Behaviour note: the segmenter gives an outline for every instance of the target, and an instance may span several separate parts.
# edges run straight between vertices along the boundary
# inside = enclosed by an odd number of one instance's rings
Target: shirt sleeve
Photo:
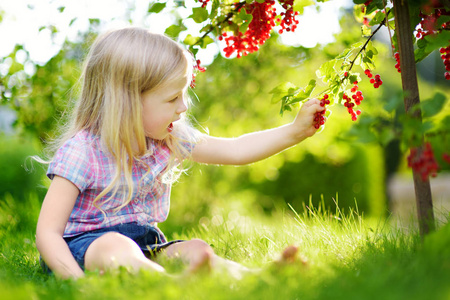
[[[86,142],[78,140],[76,137],[65,142],[62,147],[58,149],[52,161],[49,165],[47,172],[48,178],[53,179],[56,174],[70,181],[82,192],[90,185],[91,177],[91,163],[89,146]]]

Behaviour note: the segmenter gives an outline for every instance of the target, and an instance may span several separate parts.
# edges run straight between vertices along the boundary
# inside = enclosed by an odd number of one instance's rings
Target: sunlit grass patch
[[[64,281],[45,274],[39,268],[38,255],[34,242],[34,226],[23,227],[16,223],[1,223],[2,237],[0,244],[0,285],[2,299],[133,299],[137,298],[180,299],[380,299],[447,299],[450,295],[450,225],[445,225],[437,232],[425,238],[423,243],[416,230],[407,231],[395,227],[387,221],[366,219],[356,210],[342,211],[338,208],[332,211],[322,207],[305,206],[297,211],[292,208],[274,213],[271,217],[254,215],[250,216],[225,211],[220,214],[221,221],[206,223],[189,229],[172,237],[185,239],[200,238],[211,244],[217,254],[259,271],[246,275],[239,279],[220,271],[206,274],[182,275],[184,270],[179,261],[160,260],[171,274],[177,275],[172,277],[147,272],[131,273],[126,268],[104,275],[93,272],[78,281]],[[294,264],[280,266],[273,263],[287,245],[296,244],[300,249],[300,257],[307,261],[306,265],[300,260]],[[2,205],[2,212],[27,220],[22,214],[35,217],[35,213],[22,211],[23,206],[36,207],[25,202],[19,205]]]

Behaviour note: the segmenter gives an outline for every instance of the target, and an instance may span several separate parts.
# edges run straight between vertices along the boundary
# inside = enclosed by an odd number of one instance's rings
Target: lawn
[[[261,271],[237,279],[223,272],[203,273],[173,277],[146,272],[132,274],[125,269],[101,276],[93,272],[78,281],[62,280],[43,274],[39,267],[38,256],[34,241],[34,228],[40,204],[36,196],[32,196],[20,203],[7,196],[0,203],[0,299],[215,299],[445,299],[450,299],[450,225],[441,224],[436,232],[427,236],[422,240],[415,229],[394,227],[389,220],[367,220],[356,211],[350,211],[344,214],[339,210],[327,211],[322,208],[306,208],[299,213],[288,209],[269,218],[260,216],[243,216],[229,218],[230,214],[224,214],[222,225],[199,226],[188,229],[186,233],[172,236],[172,238],[202,238],[213,246],[217,254],[253,268],[261,268]],[[307,260],[307,265],[299,262],[283,266],[276,266],[271,263],[283,249],[292,243],[300,247],[301,257]],[[171,273],[178,274],[182,272],[180,264],[176,262],[161,261]]]

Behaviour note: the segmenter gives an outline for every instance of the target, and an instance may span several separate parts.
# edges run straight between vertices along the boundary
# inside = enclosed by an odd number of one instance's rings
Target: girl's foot
[[[214,254],[213,252],[209,251],[202,251],[204,252],[200,253],[196,259],[191,261],[188,268],[188,273],[196,273],[204,271],[209,272],[213,271],[212,270],[212,261]]]
[[[308,264],[304,258],[300,258],[298,254],[299,252],[299,247],[294,245],[289,245],[289,246],[285,248],[281,254],[281,255],[276,261],[275,259],[275,264],[280,266],[283,265],[288,264],[292,264],[297,262],[301,262],[304,265]]]

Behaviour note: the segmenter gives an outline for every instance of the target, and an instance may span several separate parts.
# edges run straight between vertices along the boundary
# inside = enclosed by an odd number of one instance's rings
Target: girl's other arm
[[[65,279],[70,277],[75,278],[84,276],[84,272],[78,265],[69,249],[67,244],[63,238],[63,233],[71,212],[73,208],[79,192],[78,188],[71,182],[64,178],[55,175],[52,181],[44,200],[38,220],[36,234],[36,245],[42,257],[51,270],[58,276]]]
[[[197,162],[211,164],[217,164],[240,165],[252,163],[266,158],[297,144],[307,138],[313,135],[317,130],[314,126],[313,121],[315,113],[324,110],[320,105],[320,101],[315,98],[304,103],[295,119],[292,123],[272,129],[248,134],[235,138],[219,138],[207,136],[197,145],[193,148],[192,159]]]

